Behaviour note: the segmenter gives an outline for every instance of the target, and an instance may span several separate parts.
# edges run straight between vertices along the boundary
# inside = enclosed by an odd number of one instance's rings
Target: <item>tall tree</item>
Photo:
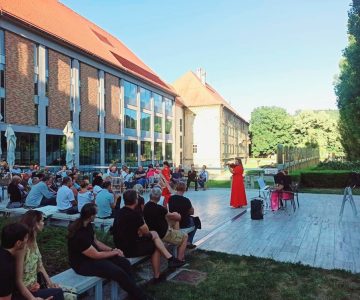
[[[276,153],[277,145],[279,144],[288,145],[292,145],[291,138],[291,130],[293,123],[291,116],[287,113],[285,109],[277,107],[260,107],[255,109],[251,114],[250,127],[250,131],[252,142],[252,153],[255,157],[260,156],[267,156]]]
[[[337,97],[337,102],[340,113],[339,129],[341,136],[341,141],[348,159],[353,160],[360,160],[360,73],[360,0],[354,0],[348,15],[349,16],[348,23],[349,43],[343,53],[343,59],[340,64],[340,74],[337,82],[335,86],[335,90]]]

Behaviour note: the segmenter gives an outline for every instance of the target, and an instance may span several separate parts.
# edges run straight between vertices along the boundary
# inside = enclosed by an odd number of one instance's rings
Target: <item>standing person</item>
[[[41,255],[37,243],[37,234],[43,230],[44,226],[44,222],[42,212],[35,210],[29,210],[24,214],[20,220],[20,223],[26,225],[29,229],[29,236],[26,247],[22,250],[16,258],[16,274],[17,286],[20,293],[25,299],[33,300],[38,297],[45,298],[52,297],[53,300],[63,300],[64,298],[63,291],[58,285],[53,283],[47,273],[43,265]],[[42,286],[39,279],[43,279],[45,286]]]
[[[170,166],[168,162],[164,160],[163,164],[163,168],[161,172],[161,176],[162,175],[164,180],[169,184],[170,184],[171,174]],[[162,196],[164,197],[163,204],[164,207],[167,207],[168,202],[171,195],[171,193],[167,187],[164,187],[162,191]]]
[[[231,206],[235,208],[239,208],[247,205],[247,201],[246,196],[244,184],[243,173],[244,171],[242,163],[240,158],[236,158],[235,160],[235,164],[233,164],[229,165],[229,169],[232,174],[231,198],[230,202],[230,206]]]
[[[79,218],[68,226],[68,245],[69,263],[76,273],[85,276],[97,276],[103,278],[110,279],[117,282],[129,295],[130,299],[139,300],[150,300],[151,298],[146,296],[142,290],[137,286],[132,274],[131,266],[128,260],[124,257],[123,252],[119,249],[114,249],[97,240],[92,224],[97,214],[97,206],[92,203],[88,203],[83,206]]]
[[[25,225],[17,223],[12,223],[14,224],[9,224],[3,227],[1,236],[0,259],[0,300],[11,300],[16,286],[16,264],[15,257],[25,248],[28,238],[28,229]]]

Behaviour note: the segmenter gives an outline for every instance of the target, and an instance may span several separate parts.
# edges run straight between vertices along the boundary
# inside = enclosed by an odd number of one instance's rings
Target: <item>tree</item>
[[[255,109],[251,114],[250,127],[250,131],[252,142],[252,153],[255,157],[262,156],[268,156],[276,153],[277,145],[279,144],[288,145],[292,145],[291,132],[293,122],[291,116],[287,113],[285,109],[277,107],[260,107]]]
[[[341,136],[341,142],[344,148],[346,154],[349,160],[360,160],[360,73],[360,0],[353,0],[352,6],[349,12],[348,27],[349,43],[343,53],[343,58],[340,64],[340,74],[336,84],[335,85],[335,92],[337,96],[337,102],[340,113],[339,128]]]
[[[338,128],[338,114],[334,113],[337,111],[316,111],[308,110],[306,111],[298,111],[294,117],[294,123],[292,131],[292,137],[294,145],[298,147],[304,147],[308,146],[313,147],[318,146],[320,150],[320,158],[326,158],[333,155],[338,156],[343,156],[343,152],[340,140],[340,136]]]

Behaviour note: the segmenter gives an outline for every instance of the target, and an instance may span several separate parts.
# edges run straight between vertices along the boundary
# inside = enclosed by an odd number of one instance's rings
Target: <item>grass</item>
[[[189,256],[189,268],[207,273],[207,279],[195,286],[174,282],[165,282],[148,290],[159,300],[172,299],[189,300],[196,299],[205,299],[209,300],[216,299],[226,300],[249,299],[289,299],[293,300],[300,299],[360,299],[360,276],[343,271],[335,270],[330,271],[296,264],[282,263],[269,259],[231,255],[220,253],[197,250]]]
[[[210,188],[230,188],[231,185],[230,180],[209,180],[207,183],[207,187]]]

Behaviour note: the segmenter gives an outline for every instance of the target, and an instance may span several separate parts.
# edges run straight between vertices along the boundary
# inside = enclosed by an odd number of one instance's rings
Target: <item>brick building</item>
[[[59,165],[64,163],[65,151],[65,138],[62,131],[70,119],[73,123],[75,134],[75,157],[76,165],[106,165],[115,160],[129,165],[146,164],[153,161],[172,160],[175,155],[174,139],[175,135],[175,91],[160,78],[120,41],[88,20],[79,15],[56,0],[0,0],[0,111],[2,118],[0,125],[3,157],[6,157],[6,141],[4,135],[7,125],[11,124],[17,137],[16,154],[16,164],[27,165],[34,161],[38,162],[42,165]]]

